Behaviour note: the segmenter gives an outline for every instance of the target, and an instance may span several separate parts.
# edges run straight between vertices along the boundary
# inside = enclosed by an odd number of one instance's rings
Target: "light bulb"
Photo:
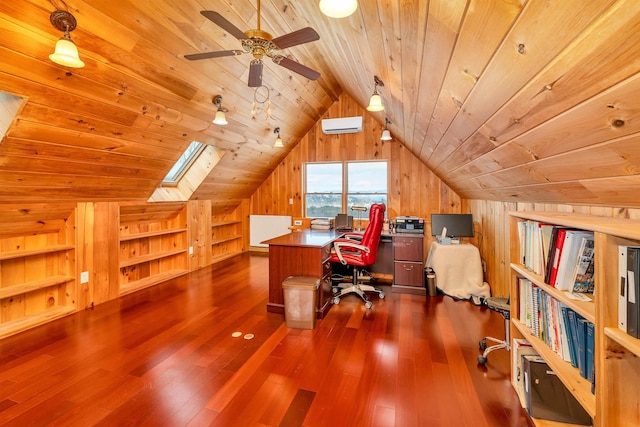
[[[75,68],[81,68],[85,66],[85,63],[79,59],[78,49],[67,33],[65,36],[58,40],[56,44],[54,53],[49,55],[49,58],[55,63],[65,66]]]
[[[349,16],[354,13],[358,6],[357,0],[320,0],[319,7],[322,13],[329,17],[334,18],[343,18]]]
[[[367,110],[375,112],[384,110],[384,107],[382,103],[382,100],[379,94],[375,93],[371,96],[369,105],[367,106]]]

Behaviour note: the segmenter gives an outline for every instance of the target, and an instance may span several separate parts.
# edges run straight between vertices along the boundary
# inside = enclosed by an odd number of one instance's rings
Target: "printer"
[[[412,216],[400,216],[395,218],[395,228],[397,233],[405,233],[424,234],[424,225],[425,223],[424,218],[420,218]]]

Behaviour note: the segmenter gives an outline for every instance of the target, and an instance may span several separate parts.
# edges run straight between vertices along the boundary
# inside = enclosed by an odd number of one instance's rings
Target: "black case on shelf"
[[[592,420],[590,416],[547,364],[541,356],[523,355],[523,370],[525,374],[525,390],[527,411],[531,417],[548,420],[583,425],[592,425]]]

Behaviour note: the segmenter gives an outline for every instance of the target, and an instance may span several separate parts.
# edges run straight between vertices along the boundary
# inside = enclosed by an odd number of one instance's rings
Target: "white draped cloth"
[[[436,277],[436,286],[445,294],[455,298],[464,299],[472,299],[474,303],[479,304],[481,299],[490,297],[490,287],[483,279],[483,273],[481,260],[478,248],[471,244],[450,244],[446,245],[433,242],[429,251],[426,266],[434,270]]]

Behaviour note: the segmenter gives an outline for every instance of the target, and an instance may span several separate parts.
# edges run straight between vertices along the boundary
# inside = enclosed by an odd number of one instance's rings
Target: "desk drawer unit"
[[[424,284],[424,261],[423,236],[401,236],[395,235],[393,240],[394,254],[394,277],[392,289],[398,292],[407,292],[421,294],[426,294]]]
[[[394,264],[394,284],[407,286],[424,287],[423,280],[424,268],[422,262],[396,261]]]

